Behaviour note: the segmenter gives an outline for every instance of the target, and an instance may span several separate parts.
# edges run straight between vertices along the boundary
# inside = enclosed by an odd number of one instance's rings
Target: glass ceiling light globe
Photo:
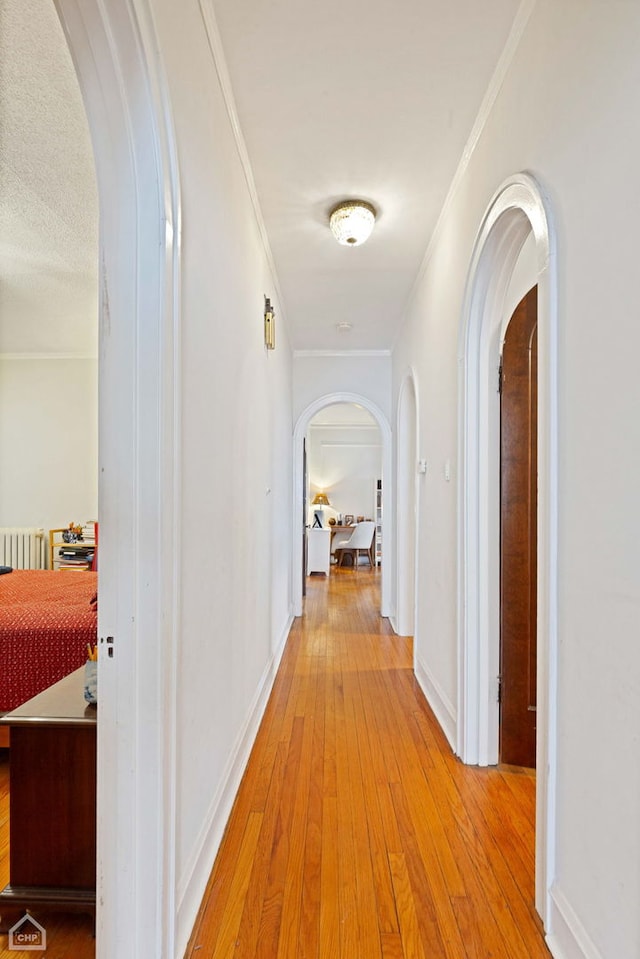
[[[331,211],[329,223],[331,231],[340,244],[350,246],[360,245],[366,241],[372,232],[376,216],[376,212],[373,206],[365,201],[356,200],[342,202]]]

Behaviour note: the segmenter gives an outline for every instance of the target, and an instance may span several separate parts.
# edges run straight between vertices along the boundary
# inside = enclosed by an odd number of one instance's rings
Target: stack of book
[[[95,543],[95,532],[96,522],[89,520],[82,527],[82,536],[83,540],[91,543]]]
[[[89,520],[82,525],[81,539],[76,542],[60,546],[58,554],[58,569],[70,568],[82,570],[90,569],[94,558],[95,546],[96,522]]]
[[[58,568],[89,569],[93,560],[95,548],[93,544],[84,544],[80,542],[76,544],[69,544],[59,548],[58,557]]]

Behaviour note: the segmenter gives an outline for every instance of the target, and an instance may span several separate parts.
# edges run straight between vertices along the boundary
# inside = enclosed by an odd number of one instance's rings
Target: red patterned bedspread
[[[97,641],[97,614],[90,602],[97,589],[97,572],[82,571],[16,570],[0,576],[0,712],[11,710],[83,665],[86,659],[86,645]]]

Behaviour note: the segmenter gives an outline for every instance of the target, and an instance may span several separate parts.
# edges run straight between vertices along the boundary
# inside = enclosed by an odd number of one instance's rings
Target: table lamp
[[[324,527],[324,519],[323,515],[325,506],[331,507],[326,493],[322,492],[315,493],[315,495],[311,505],[314,507],[314,521],[313,525]]]

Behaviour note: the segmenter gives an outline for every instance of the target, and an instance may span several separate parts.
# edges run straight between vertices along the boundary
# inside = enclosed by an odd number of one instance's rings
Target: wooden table
[[[95,913],[96,835],[96,707],[87,705],[83,699],[84,672],[81,668],[1,718],[0,723],[10,728],[10,882],[0,894],[2,928],[8,927],[8,912],[38,909]]]
[[[327,527],[331,530],[331,548],[333,551],[333,541],[337,533],[350,535],[354,532],[356,524],[355,523],[350,525],[335,525]]]
[[[350,536],[354,532],[356,524],[350,525],[338,525],[328,526],[331,531],[331,543],[330,550],[333,554],[333,542],[336,534],[347,534]]]

